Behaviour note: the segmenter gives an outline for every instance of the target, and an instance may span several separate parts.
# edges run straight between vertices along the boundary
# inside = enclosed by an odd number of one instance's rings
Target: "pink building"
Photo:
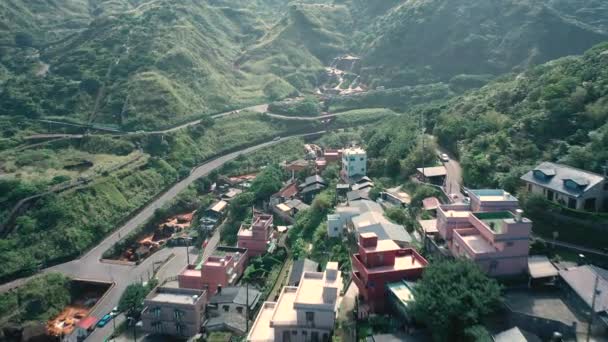
[[[409,248],[400,248],[393,240],[378,240],[378,236],[374,233],[364,233],[359,235],[359,253],[351,256],[353,270],[352,278],[364,300],[363,304],[367,305],[372,312],[384,312],[387,308],[387,291],[386,284],[392,282],[399,281],[405,279],[410,280],[414,280],[421,277],[424,267],[429,263],[413,249]]]
[[[526,272],[529,247],[529,238],[532,226],[532,222],[528,219],[522,217],[522,212],[518,207],[517,199],[503,190],[470,190],[471,204],[460,204],[442,205],[438,208],[437,217],[437,227],[439,234],[446,242],[448,248],[453,256],[466,258],[475,262],[488,274],[494,276],[503,276],[520,274]]]
[[[242,225],[238,233],[238,248],[247,248],[249,256],[254,257],[265,253],[273,233],[273,215],[255,212],[254,213],[251,225]]]
[[[213,296],[217,291],[218,286],[226,287],[227,286],[235,285],[247,266],[248,253],[247,249],[242,248],[228,247],[221,246],[216,248],[212,255],[197,265],[188,265],[178,276],[179,288],[206,289],[209,297]]]

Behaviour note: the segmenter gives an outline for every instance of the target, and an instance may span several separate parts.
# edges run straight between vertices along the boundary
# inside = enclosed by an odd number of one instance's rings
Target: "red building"
[[[188,265],[178,276],[179,288],[202,289],[206,289],[209,297],[213,296],[217,292],[218,284],[223,287],[235,285],[243,273],[247,265],[248,253],[247,249],[241,248],[219,246],[209,257],[197,265]]]
[[[269,214],[254,212],[251,225],[242,225],[238,233],[238,248],[247,248],[249,256],[253,257],[264,254],[267,250],[273,231],[273,216]]]
[[[386,284],[404,279],[409,280],[414,280],[420,277],[424,268],[429,263],[413,249],[409,248],[400,248],[393,240],[378,240],[376,233],[364,233],[359,235],[359,253],[351,255],[353,270],[352,278],[359,290],[359,294],[363,299],[363,304],[368,306],[370,311],[375,312],[383,312],[387,307],[387,291]]]

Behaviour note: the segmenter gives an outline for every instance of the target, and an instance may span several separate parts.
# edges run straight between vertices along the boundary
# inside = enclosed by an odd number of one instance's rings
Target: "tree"
[[[15,44],[20,47],[29,47],[33,45],[33,39],[32,35],[26,32],[17,32],[14,37]]]
[[[281,178],[282,174],[281,170],[275,165],[267,166],[260,174],[258,174],[251,184],[250,190],[254,195],[257,201],[263,200],[267,200],[270,196],[280,190],[282,186]]]
[[[137,283],[138,284],[131,284],[127,286],[120,299],[118,307],[118,311],[125,312],[126,315],[131,317],[138,316],[143,308],[143,302],[148,292],[147,288],[141,284]]]
[[[426,324],[433,333],[433,338],[438,341],[465,341],[465,330],[479,323],[483,317],[493,312],[500,302],[500,287],[496,281],[488,277],[480,270],[478,266],[467,260],[458,260],[454,261],[446,260],[431,264],[425,270],[422,278],[414,289],[415,303],[413,307],[413,314],[416,319]]]

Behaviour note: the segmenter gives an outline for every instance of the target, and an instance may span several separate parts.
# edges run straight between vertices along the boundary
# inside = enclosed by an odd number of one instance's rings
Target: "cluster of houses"
[[[485,189],[469,190],[466,202],[443,204],[436,198],[423,199],[423,208],[432,219],[420,219],[421,234],[409,233],[403,226],[390,221],[384,214],[386,207],[407,207],[411,200],[408,194],[397,188],[384,190],[375,201],[370,198],[370,191],[376,185],[367,175],[367,154],[361,147],[351,147],[340,150],[324,150],[315,145],[306,145],[306,159],[283,164],[294,176],[282,189],[271,197],[268,206],[272,214],[254,212],[251,223],[240,227],[237,247],[220,246],[206,259],[195,265],[188,265],[177,278],[177,287],[158,287],[146,299],[143,316],[146,331],[190,337],[204,325],[207,330],[230,330],[240,335],[247,334],[247,341],[255,342],[278,341],[330,341],[340,301],[343,277],[336,262],[329,262],[323,272],[318,272],[318,264],[308,260],[295,261],[288,282],[276,300],[262,303],[259,291],[236,286],[247,265],[247,259],[272,251],[276,246],[276,232],[273,226],[273,215],[293,224],[297,212],[307,209],[315,196],[331,184],[317,174],[331,163],[341,163],[340,183],[336,185],[336,194],[340,200],[333,213],[327,215],[327,235],[331,238],[354,237],[358,250],[351,255],[352,272],[349,276],[358,292],[358,316],[364,318],[371,314],[388,313],[402,317],[404,322],[411,322],[410,307],[415,300],[413,289],[429,262],[415,249],[415,241],[423,240],[427,251],[440,257],[465,258],[477,264],[488,275],[494,277],[510,277],[528,275],[531,284],[559,281],[588,311],[593,311],[608,327],[608,271],[592,266],[557,267],[544,256],[529,256],[532,227],[532,221],[524,216],[516,197],[501,189]],[[604,177],[555,163],[543,163],[522,177],[528,191],[572,209],[596,211],[608,205],[608,183]],[[228,203],[238,192],[238,188],[230,188],[207,211],[201,223],[210,229],[220,221]],[[444,167],[418,169],[418,179],[436,184],[445,183],[446,171]],[[251,325],[246,315],[259,305],[259,313]],[[304,171],[315,174],[297,182],[295,174]],[[518,331],[507,331],[503,337],[516,335]]]
[[[187,265],[177,277],[176,286],[159,286],[147,296],[142,314],[143,327],[146,332],[183,337],[190,337],[196,335],[203,328],[208,331],[230,331],[238,335],[246,334],[248,324],[247,313],[253,310],[259,303],[261,294],[258,290],[237,285],[247,266],[250,258],[273,251],[275,233],[272,215],[254,211],[250,224],[243,224],[238,231],[236,247],[217,246],[210,255],[198,263]]]

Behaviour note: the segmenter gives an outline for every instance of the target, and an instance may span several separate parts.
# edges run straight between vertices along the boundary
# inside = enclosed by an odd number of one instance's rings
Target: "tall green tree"
[[[433,338],[437,341],[462,341],[466,340],[465,330],[479,323],[483,317],[493,312],[501,301],[500,286],[496,281],[488,277],[480,270],[478,266],[467,260],[447,260],[434,263],[426,268],[422,278],[414,289],[415,303],[413,310],[414,317],[428,326],[433,334]]]

